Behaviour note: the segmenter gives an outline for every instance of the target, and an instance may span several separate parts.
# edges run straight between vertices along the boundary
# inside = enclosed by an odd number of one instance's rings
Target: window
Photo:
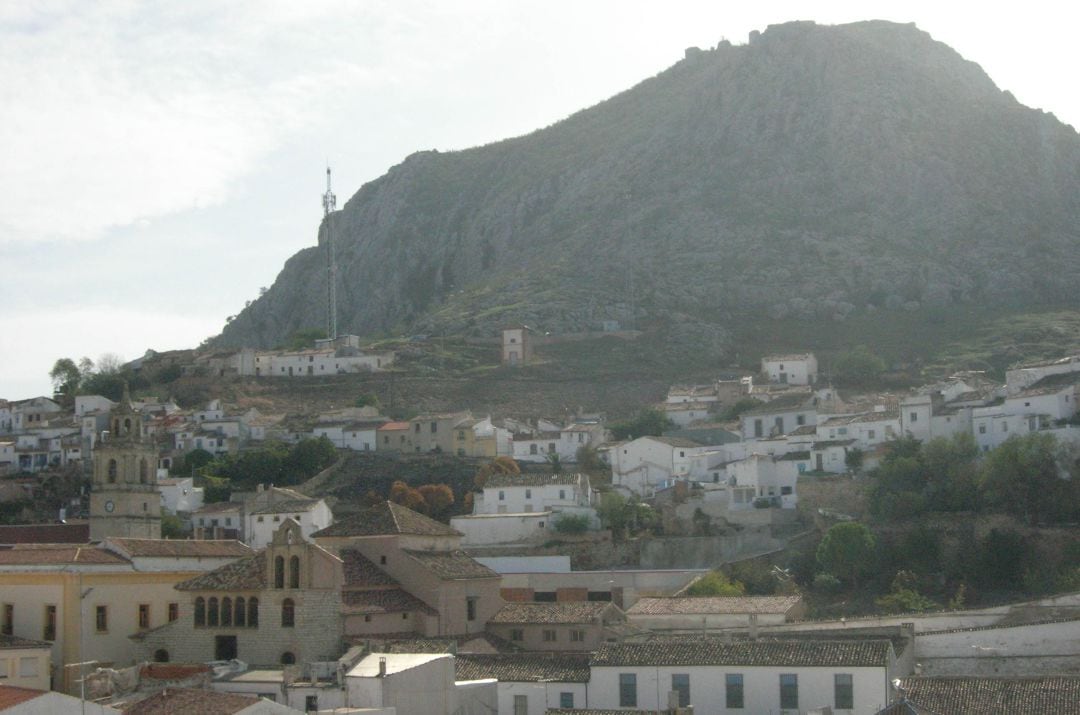
[[[501,490],[498,493],[498,500],[500,501],[504,501],[505,499],[505,492]]]
[[[1002,424],[1002,432],[1007,432],[1008,430],[1008,423],[1003,421]]]
[[[632,673],[619,673],[619,707],[637,707],[637,693],[636,674]]]
[[[414,432],[418,434],[419,433],[421,428],[419,423],[415,423],[414,426]]]
[[[117,461],[114,459],[110,459],[107,466],[107,477],[109,483],[114,483],[116,482],[118,466],[117,468]]]
[[[281,556],[277,556],[274,560],[275,567],[274,568],[274,587],[279,589],[284,588],[285,578],[284,558]]]
[[[671,679],[671,690],[678,693],[678,701],[679,707],[688,707],[690,704],[690,687],[689,674],[672,674]]]
[[[37,677],[39,672],[39,659],[36,657],[24,657],[19,659],[19,676],[23,678]]]
[[[754,436],[759,438],[763,436],[763,421],[760,419],[754,419]]]
[[[556,444],[554,443],[549,443],[548,446],[548,452],[551,453],[555,453],[556,451]]]
[[[150,628],[150,604],[138,604],[137,616],[138,628],[142,629],[146,629]]]
[[[99,632],[106,632],[108,629],[108,613],[107,606],[101,605],[96,606],[96,630]]]
[[[7,658],[0,658],[0,680],[9,678],[9,663]]]
[[[167,612],[168,622],[172,622],[178,620],[178,603],[173,602],[168,604],[167,608]]]
[[[523,629],[511,629],[510,634],[510,641],[524,641],[524,633]]]
[[[387,559],[386,555],[380,555],[380,563],[381,565],[385,565],[387,563]]]
[[[555,642],[557,639],[557,634],[556,630],[552,629],[544,629],[542,632],[542,637],[544,642]]]
[[[154,662],[161,663],[165,663],[169,662],[170,657],[168,651],[165,649],[159,649],[154,652]]]
[[[574,708],[574,692],[560,692],[560,708],[566,709],[570,709]]]
[[[533,455],[537,455],[538,453],[538,445],[534,443],[530,445],[530,454]]]
[[[293,627],[295,624],[295,605],[293,599],[286,599],[282,602],[281,613],[281,623],[282,627]]]
[[[206,626],[206,607],[205,600],[202,596],[195,599],[194,608],[194,626]]]
[[[233,623],[233,605],[231,597],[223,597],[221,604],[221,610],[220,621],[222,626],[231,626]]]
[[[796,425],[801,426],[805,425],[805,415],[800,414],[796,416]]]
[[[295,656],[291,651],[286,651],[281,654],[280,660],[280,664],[285,665],[290,665],[295,664]]]
[[[876,431],[872,429],[868,430],[868,438],[871,439],[875,439],[876,437]]]
[[[238,597],[235,602],[235,609],[234,622],[237,627],[244,627],[246,624],[246,608],[245,599],[242,597]]]
[[[259,618],[258,609],[259,605],[258,598],[253,597],[248,600],[248,627],[257,627]]]
[[[294,555],[295,556],[290,557],[289,570],[289,587],[295,589],[300,587],[300,561],[299,557]]]
[[[52,641],[56,639],[56,605],[45,605],[43,636],[43,640]]]
[[[979,433],[981,434],[985,434],[986,432],[986,425],[984,424],[980,424],[979,429]]]
[[[528,701],[526,695],[516,694],[518,695],[514,695],[513,706],[513,711],[514,715],[527,715],[528,711]]]
[[[780,686],[780,707],[783,709],[792,709],[796,710],[799,708],[798,699],[798,683],[796,674],[782,674],[779,676]]]
[[[727,674],[725,677],[725,687],[726,707],[730,709],[740,709],[744,708],[744,699],[743,678],[743,674]]]
[[[854,709],[853,686],[853,676],[850,674],[834,674],[834,697],[836,709]]]
[[[433,421],[430,424],[430,432],[434,435],[437,431],[437,422]]]
[[[559,499],[563,501],[566,497],[565,496],[565,490],[560,488],[559,493]]]
[[[3,620],[0,629],[4,635],[13,635],[14,608],[14,604],[4,604],[3,609]]]
[[[219,602],[217,597],[210,597],[207,602],[207,626],[212,627],[217,627],[219,624]]]
[[[917,422],[917,418],[918,416],[916,412],[911,412],[909,415],[909,421],[913,423]]]
[[[528,489],[525,490],[525,497],[528,499],[532,498],[531,497],[531,489],[526,488]]]
[[[584,642],[585,638],[585,631],[580,629],[571,629],[570,632],[570,642]]]
[[[318,695],[307,695],[305,698],[305,712],[317,712],[319,708],[318,705]]]
[[[477,597],[468,597],[466,600],[466,605],[467,621],[476,621],[476,611]]]

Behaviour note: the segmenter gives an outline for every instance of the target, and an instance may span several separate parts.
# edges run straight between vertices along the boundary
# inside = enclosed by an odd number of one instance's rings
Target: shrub
[[[590,520],[585,514],[562,514],[554,521],[554,528],[556,532],[563,534],[580,534],[589,530]]]
[[[840,592],[842,584],[839,579],[834,575],[827,573],[819,573],[814,577],[813,584],[814,590],[824,594],[834,594]]]

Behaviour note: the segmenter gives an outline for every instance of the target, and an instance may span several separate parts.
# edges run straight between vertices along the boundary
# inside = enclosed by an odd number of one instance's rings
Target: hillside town
[[[779,559],[810,533],[856,524],[840,509],[806,510],[799,496],[819,484],[854,484],[888,461],[897,444],[967,439],[984,455],[1027,434],[1050,435],[1060,444],[1079,444],[1080,356],[1016,366],[1000,385],[972,372],[901,394],[838,392],[820,372],[813,353],[765,355],[758,374],[670,388],[663,402],[641,408],[663,416],[663,433],[614,438],[615,424],[587,410],[569,420],[472,414],[466,410],[393,419],[371,404],[297,417],[232,409],[217,398],[191,410],[169,399],[76,395],[67,410],[59,396],[0,402],[0,503],[55,499],[62,505],[51,519],[0,527],[0,693],[8,702],[57,711],[78,706],[95,713],[205,712],[468,713],[719,712],[847,713],[1074,712],[1080,708],[1080,592],[1060,592],[1033,600],[966,607],[961,596],[950,606],[838,617],[820,609]],[[383,495],[355,482],[353,503],[267,482],[223,494],[191,461],[248,455],[270,445],[328,444],[332,463],[303,484],[315,485],[351,455],[400,463],[439,454],[483,467],[468,491],[468,510],[431,510],[423,497],[405,498],[413,484]],[[348,337],[306,352],[213,352],[180,368],[253,379],[310,379],[327,372],[387,370],[395,356],[365,353]],[[763,571],[768,596],[710,587],[731,565]],[[504,330],[501,360],[513,370],[535,360],[527,328]],[[664,538],[626,540],[633,526],[617,523],[612,501],[633,505],[635,519],[660,521]],[[609,555],[633,542],[639,550],[632,562]]]

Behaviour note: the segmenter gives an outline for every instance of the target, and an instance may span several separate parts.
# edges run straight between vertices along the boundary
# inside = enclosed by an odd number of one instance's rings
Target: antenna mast
[[[336,289],[336,275],[337,271],[336,256],[331,226],[331,214],[336,208],[336,197],[331,188],[331,169],[327,165],[326,174],[327,185],[325,193],[322,198],[326,228],[327,244],[327,270],[328,292],[327,337],[331,339],[337,339]]]

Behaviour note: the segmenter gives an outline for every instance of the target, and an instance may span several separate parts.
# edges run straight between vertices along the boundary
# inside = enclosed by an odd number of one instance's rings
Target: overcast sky
[[[591,1],[424,0],[111,2],[4,0],[0,4],[0,345],[0,398],[20,399],[51,391],[47,373],[56,359],[116,353],[129,360],[146,351],[194,347],[271,284],[288,256],[315,243],[327,160],[332,165],[339,206],[359,188],[417,149],[461,149],[533,131],[623,90],[679,61],[686,47],[712,48],[723,38],[742,44],[750,31],[772,23],[807,19],[828,25],[874,18],[914,23],[983,67],[1000,88],[1011,90],[1018,100],[1080,127],[1075,12],[1064,3],[979,4],[975,15],[943,2],[772,2],[768,3]]]

